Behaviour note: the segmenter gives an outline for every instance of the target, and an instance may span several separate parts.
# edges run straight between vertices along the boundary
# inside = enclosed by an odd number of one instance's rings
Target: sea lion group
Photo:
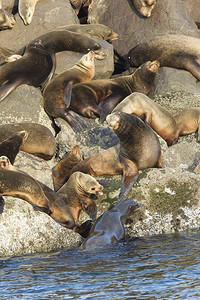
[[[96,119],[101,123],[105,122],[106,126],[114,132],[118,138],[118,144],[83,159],[80,149],[80,145],[74,145],[69,154],[58,161],[52,169],[52,178],[54,190],[22,171],[15,167],[15,159],[19,151],[23,151],[47,160],[53,159],[56,154],[56,141],[52,130],[41,124],[33,123],[16,123],[0,125],[0,196],[12,196],[22,199],[39,208],[65,227],[72,229],[87,237],[82,247],[88,249],[107,244],[111,244],[124,238],[124,225],[131,208],[136,209],[141,205],[129,199],[125,199],[138,178],[139,170],[150,168],[163,168],[163,163],[160,142],[157,134],[166,141],[167,145],[171,147],[178,141],[179,136],[198,131],[198,142],[199,140],[200,108],[190,108],[174,116],[165,108],[153,101],[148,96],[154,84],[160,66],[167,66],[186,69],[200,81],[200,64],[199,39],[180,35],[169,35],[157,37],[150,42],[139,44],[131,49],[127,55],[130,64],[136,68],[132,74],[127,75],[119,74],[115,77],[104,79],[93,79],[95,74],[94,60],[99,58],[103,60],[106,56],[100,44],[92,37],[96,37],[106,40],[116,40],[119,36],[111,28],[103,24],[95,24],[76,25],[72,24],[64,26],[38,36],[33,40],[17,50],[0,65],[0,101],[6,101],[6,97],[20,85],[25,84],[40,88],[43,99],[43,109],[51,119],[61,118],[69,124],[75,132],[82,132],[83,128],[87,127],[87,118]],[[103,187],[94,177],[106,175],[122,175],[122,182],[117,205],[112,209],[96,220],[97,208],[94,199],[103,194]],[[56,64],[56,52],[69,51],[85,54],[74,66],[59,74],[55,74]],[[30,24],[37,1],[20,0],[19,5],[19,13],[25,24]],[[132,3],[139,14],[150,19],[157,1],[153,0],[133,0]],[[90,217],[94,223],[92,227],[90,223],[83,233],[78,221],[81,210],[85,211]],[[89,6],[92,1],[70,1],[77,14],[83,6]],[[183,51],[180,46],[183,42],[186,46]]]

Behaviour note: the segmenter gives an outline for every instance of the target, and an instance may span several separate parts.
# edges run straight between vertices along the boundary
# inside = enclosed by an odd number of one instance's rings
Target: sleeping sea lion
[[[0,100],[2,100],[21,84],[26,84],[31,85],[37,87],[42,86],[52,70],[53,64],[50,54],[46,50],[40,41],[35,41],[28,44],[25,51],[23,57],[17,60],[10,63],[3,64],[0,68]]]
[[[43,92],[43,104],[45,112],[50,116],[54,118],[60,117],[69,123],[74,130],[75,131],[79,130],[79,127],[82,127],[82,123],[84,126],[84,122],[81,118],[72,116],[67,108],[69,106],[67,102],[65,104],[65,99],[70,99],[70,90],[71,86],[77,83],[82,82],[86,82],[92,80],[95,74],[95,67],[94,63],[95,53],[92,51],[86,54],[71,68],[60,74],[50,81],[45,88]]]
[[[90,250],[93,249],[108,246],[116,243],[121,240],[125,238],[125,232],[124,225],[128,216],[129,215],[138,209],[141,205],[130,199],[126,199],[121,201],[110,210],[105,212],[104,214],[99,217],[93,225],[89,233],[89,236],[86,238],[81,246],[82,249]]]
[[[19,149],[22,151],[35,155],[41,158],[46,160],[50,160],[55,154],[56,150],[56,141],[50,129],[49,130],[46,126],[36,123],[29,123],[23,122],[21,123],[16,123],[6,124],[0,125],[0,142],[10,137],[15,134],[16,134],[20,131],[26,131],[28,134],[28,136],[21,145]]]
[[[0,168],[4,169],[5,170],[10,170],[18,172],[20,170],[11,164],[11,163],[8,157],[6,156],[0,156]]]
[[[16,22],[15,21],[13,14],[5,10],[0,7],[0,31],[3,30],[8,29],[12,29],[14,26]]]
[[[37,3],[40,0],[19,0],[18,9],[19,14],[23,21],[25,25],[29,25],[31,22],[35,11],[35,7]]]
[[[124,112],[130,114],[135,114],[146,123],[152,127],[167,143],[168,147],[177,142],[178,138],[178,132],[176,123],[172,115],[164,108],[150,99],[149,97],[143,94],[138,92],[134,92],[128,96],[121,102],[116,106],[112,112],[113,113],[117,111]]]
[[[57,194],[61,196],[64,201],[69,209],[73,217],[76,225],[78,220],[81,210],[84,210],[93,220],[96,219],[96,203],[91,199],[92,195],[94,196],[98,195],[102,195],[103,186],[98,183],[92,176],[79,172],[74,172],[70,177],[66,183],[57,191]]]
[[[69,179],[70,173],[70,172],[75,165],[79,162],[82,161],[82,156],[81,154],[79,145],[75,145],[66,157],[65,157],[57,163],[57,165],[52,168],[52,176],[54,188],[55,191],[58,191],[63,184]]]
[[[130,94],[135,91],[141,92],[145,94],[149,93],[153,85],[159,66],[159,62],[156,60],[152,62],[149,61],[140,66],[132,75],[125,76],[119,77],[112,79],[105,79],[93,80],[89,82],[85,83],[79,83],[73,86],[69,108],[70,109],[83,116],[89,118],[93,118],[100,117],[101,121],[105,120],[106,116],[110,113],[117,104]]]
[[[153,9],[154,9],[154,8],[156,4],[157,0],[132,0],[132,2],[135,8],[142,16],[146,17],[150,17]]]
[[[14,134],[10,137],[0,142],[0,153],[1,157],[4,156],[8,157],[11,163],[13,164],[16,157],[19,151],[21,146],[28,136],[28,133],[25,131],[19,131],[18,133]]]
[[[177,125],[178,131],[178,135],[180,136],[187,135],[193,133],[197,131],[197,141],[200,142],[200,108],[192,107],[184,110],[175,116],[174,117],[175,121]]]
[[[128,56],[131,65],[136,67],[148,60],[158,59],[161,67],[171,67],[179,69],[184,69],[188,71],[200,81],[200,39],[195,37],[176,34],[167,34],[165,35],[156,37],[152,40],[148,42],[141,43],[136,46],[129,51]]]

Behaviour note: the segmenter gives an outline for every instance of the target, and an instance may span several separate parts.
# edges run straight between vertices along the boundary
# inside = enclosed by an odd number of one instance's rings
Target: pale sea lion
[[[46,50],[40,41],[35,41],[28,44],[25,51],[23,57],[17,60],[10,63],[5,64],[0,67],[0,100],[2,100],[21,84],[26,84],[31,85],[37,87],[42,86],[52,70],[53,64],[50,54]]]
[[[57,191],[57,194],[61,196],[64,201],[69,209],[73,217],[76,224],[78,220],[81,210],[83,210],[94,220],[96,217],[96,205],[91,196],[102,195],[103,186],[98,183],[95,178],[87,174],[79,172],[74,172],[70,177],[66,183]]]
[[[79,83],[73,86],[69,108],[70,109],[83,116],[89,118],[94,118],[99,117],[102,122],[105,118],[114,108],[117,104],[130,94],[135,91],[141,92],[145,94],[149,93],[153,85],[159,66],[159,62],[156,60],[152,62],[149,61],[140,66],[132,75],[124,76],[112,79],[105,79],[93,80],[89,82],[85,83]]]
[[[107,116],[106,120],[109,126],[115,133],[119,137],[120,141],[120,151],[119,156],[120,160],[123,164],[123,176],[121,189],[119,197],[120,200],[124,198],[128,193],[133,185],[136,181],[138,177],[138,171],[149,168],[158,167],[162,167],[162,160],[161,149],[158,137],[157,136],[148,124],[146,124],[140,119],[136,115],[132,115],[121,112],[116,112]]]
[[[128,56],[130,62],[132,66],[138,66],[148,60],[158,59],[161,67],[171,67],[179,69],[184,69],[188,71],[200,81],[200,42],[199,38],[189,36],[174,34],[167,34],[162,36],[156,37],[152,40],[148,42],[141,43],[136,46],[129,51]]]
[[[0,9],[0,31],[3,30],[8,29],[12,29],[14,26],[16,22],[15,21],[13,14],[1,8]]]
[[[18,173],[19,169],[12,165],[8,157],[6,156],[0,156],[0,168],[5,169],[3,170],[8,170],[17,171]]]
[[[174,117],[175,121],[177,125],[178,131],[179,136],[187,135],[192,133],[197,132],[197,141],[200,142],[200,108],[192,107],[193,108],[188,108],[182,111]]]
[[[128,216],[139,208],[140,204],[136,203],[134,200],[128,199],[124,199],[126,200],[121,201],[110,210],[105,212],[102,216],[99,217],[93,225],[91,229],[88,237],[86,238],[81,246],[82,249],[90,250],[92,249],[99,248],[111,245],[116,243],[121,240],[125,238],[125,232],[124,225]]]
[[[65,157],[58,162],[57,165],[52,168],[52,176],[54,188],[55,191],[59,190],[60,187],[69,179],[70,173],[72,169],[78,162],[82,161],[82,156],[81,154],[79,145],[75,145],[66,157]]]
[[[128,96],[121,102],[116,106],[112,112],[113,113],[117,111],[124,112],[130,114],[135,114],[146,123],[152,127],[167,143],[168,147],[177,142],[178,138],[178,132],[176,123],[172,115],[164,108],[150,99],[149,97],[143,94],[138,92],[134,92]]]
[[[50,204],[42,189],[37,181],[32,177],[27,174],[21,172],[17,172],[12,170],[8,170],[0,168],[0,195],[3,196],[10,196],[19,198],[26,201],[31,204],[40,207],[42,211],[47,213],[49,214],[51,213],[50,208]]]
[[[20,131],[25,131],[28,133],[28,137],[24,140],[19,149],[22,151],[38,156],[46,160],[50,160],[55,154],[56,150],[56,143],[55,138],[52,133],[50,129],[43,125],[35,123],[29,123],[23,122],[25,123],[16,123],[6,124],[0,125],[0,142],[10,137],[15,134],[16,134]]]
[[[94,63],[95,53],[91,51],[86,54],[71,68],[64,72],[63,72],[50,81],[45,88],[43,92],[43,104],[45,112],[50,116],[54,118],[60,117],[69,123],[74,130],[77,131],[83,122],[78,116],[74,117],[67,108],[69,105],[68,100],[64,100],[70,98],[70,90],[71,86],[77,83],[82,82],[86,82],[92,80],[95,74],[95,67]]]
[[[0,155],[8,157],[12,164],[13,164],[16,157],[23,143],[27,138],[28,137],[28,133],[25,131],[19,131],[19,132],[15,134],[13,132],[12,136],[0,142]]]
[[[23,21],[25,25],[29,25],[31,23],[35,10],[36,3],[40,1],[38,0],[19,0],[18,9],[19,14]]]
[[[135,8],[142,16],[146,17],[150,17],[152,13],[152,11],[154,8],[156,4],[157,0],[132,0],[132,2]]]

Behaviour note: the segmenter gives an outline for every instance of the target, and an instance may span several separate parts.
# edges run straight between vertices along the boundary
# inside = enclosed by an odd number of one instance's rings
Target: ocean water
[[[142,238],[137,238],[121,242],[116,244],[111,247],[98,249],[94,251],[88,251],[77,249],[47,253],[6,258],[0,260],[0,299],[112,299],[185,299],[200,299],[200,233],[198,229],[194,231],[171,234],[166,234]]]

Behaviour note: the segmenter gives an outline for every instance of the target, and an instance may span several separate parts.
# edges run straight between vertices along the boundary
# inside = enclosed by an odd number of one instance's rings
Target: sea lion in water
[[[16,22],[15,21],[13,14],[5,10],[0,7],[0,31],[3,30],[8,29],[12,29],[14,26]]]
[[[85,123],[78,117],[72,116],[67,108],[69,106],[67,102],[65,104],[65,98],[70,98],[70,87],[74,84],[81,82],[86,82],[92,80],[95,74],[95,67],[94,63],[95,53],[92,51],[86,54],[71,68],[60,74],[50,81],[50,82],[45,88],[43,92],[43,104],[45,112],[50,116],[54,118],[60,117],[69,123],[75,132],[80,129],[78,128],[83,126],[80,125]]]
[[[23,21],[25,25],[29,25],[31,23],[35,10],[36,3],[40,1],[38,0],[19,0],[18,9],[19,14]]]
[[[70,177],[66,183],[57,191],[57,194],[61,196],[64,201],[69,209],[73,217],[76,225],[78,220],[81,210],[83,210],[94,220],[96,217],[96,203],[92,200],[91,196],[102,195],[103,186],[98,183],[95,178],[87,174],[79,172],[74,172]]]
[[[19,151],[21,146],[28,136],[28,133],[25,131],[19,131],[18,133],[14,134],[10,137],[0,142],[0,155],[8,157],[12,164],[13,164],[17,154],[18,154]]]
[[[146,123],[152,127],[167,143],[168,146],[170,146],[178,141],[178,132],[176,123],[172,115],[164,108],[150,99],[149,97],[143,94],[138,92],[134,92],[128,96],[121,102],[115,107],[112,113],[119,111],[124,112],[130,114],[135,114]]]
[[[16,123],[6,124],[0,125],[0,142],[1,142],[7,138],[11,137],[13,134],[17,134],[20,131],[26,131],[28,134],[28,136],[21,145],[20,147],[20,151],[23,151],[37,156],[46,160],[50,160],[55,154],[56,150],[56,143],[55,138],[52,133],[50,129],[49,130],[46,126],[36,123],[29,123],[23,122],[21,123]]]
[[[82,249],[90,250],[93,249],[108,246],[116,243],[121,240],[125,238],[125,232],[124,225],[128,216],[141,206],[133,200],[129,199],[124,199],[126,200],[121,201],[114,206],[111,210],[107,211],[96,220],[91,229],[88,237],[86,238],[81,246]]]
[[[0,100],[2,100],[8,95],[16,88],[22,84],[26,84],[31,85],[37,87],[42,86],[52,70],[53,64],[50,54],[46,50],[40,41],[35,41],[28,44],[25,51],[23,57],[17,60],[10,63],[3,64],[0,68]]]
[[[187,135],[193,133],[197,131],[197,141],[200,142],[200,108],[192,107],[194,108],[188,108],[184,110],[175,116],[174,117],[175,121],[177,125],[178,131],[179,136]]]
[[[197,38],[189,36],[174,34],[167,34],[155,38],[149,42],[141,43],[136,46],[129,51],[128,56],[131,65],[136,67],[141,64],[148,60],[158,59],[161,67],[171,67],[179,69],[184,69],[188,71],[200,81],[200,40]]]
[[[59,161],[57,165],[52,168],[52,176],[54,188],[55,191],[58,191],[61,186],[69,179],[70,173],[70,172],[75,165],[79,162],[82,161],[82,156],[81,154],[79,145],[75,145],[66,157],[65,157],[60,161]]]
[[[154,8],[156,4],[157,0],[132,0],[132,2],[135,8],[142,16],[146,17],[150,17],[153,9],[154,9]]]
[[[40,207],[42,211],[47,213],[49,214],[51,213],[50,208],[50,204],[42,189],[39,184],[34,178],[27,174],[22,172],[17,172],[14,170],[5,169],[0,168],[0,195],[3,196],[10,196],[19,198],[26,201],[31,204]]]
[[[105,79],[93,80],[89,82],[85,83],[79,83],[73,86],[69,108],[70,109],[83,116],[89,118],[93,118],[100,117],[100,121],[104,121],[106,117],[113,109],[117,104],[130,94],[135,91],[141,92],[145,94],[149,93],[153,85],[159,66],[159,62],[156,60],[152,62],[148,61],[146,62],[138,68],[136,70],[132,75],[124,76],[112,79]]]

